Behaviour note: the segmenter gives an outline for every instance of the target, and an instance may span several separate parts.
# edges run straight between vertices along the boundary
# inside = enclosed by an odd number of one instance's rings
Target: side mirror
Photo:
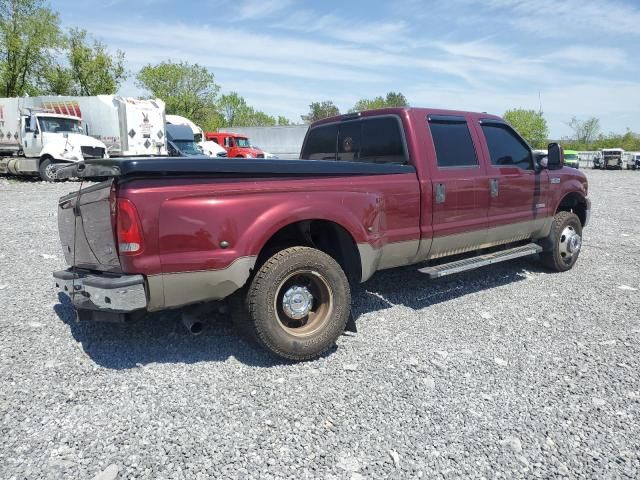
[[[561,169],[564,165],[564,155],[562,147],[557,143],[551,143],[548,145],[547,166],[548,170],[554,170]]]

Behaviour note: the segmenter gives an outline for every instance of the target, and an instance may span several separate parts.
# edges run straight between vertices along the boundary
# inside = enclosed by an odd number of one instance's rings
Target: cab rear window
[[[375,163],[392,163],[407,164],[408,160],[400,123],[396,116],[365,118],[335,124],[323,125],[313,128],[309,133],[302,152],[301,158],[311,160],[330,160]]]

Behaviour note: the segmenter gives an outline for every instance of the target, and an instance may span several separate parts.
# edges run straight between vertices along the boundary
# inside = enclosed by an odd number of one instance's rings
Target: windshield
[[[59,132],[78,133],[84,133],[82,128],[81,121],[76,119],[56,117],[39,117],[39,122],[41,130],[44,132],[61,133]]]
[[[251,146],[249,140],[246,138],[235,138],[235,141],[236,147],[243,148],[251,148]]]
[[[565,159],[569,160],[573,160],[577,159],[577,154],[565,154]]]
[[[177,140],[173,142],[179,150],[184,154],[189,155],[201,155],[203,152],[200,146],[195,143],[195,142],[187,140]]]

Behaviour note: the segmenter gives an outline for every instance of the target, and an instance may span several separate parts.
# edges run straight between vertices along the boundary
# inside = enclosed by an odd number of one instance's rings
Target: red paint
[[[144,253],[136,256],[121,256],[123,272],[150,274],[227,268],[238,257],[257,255],[268,240],[282,227],[301,220],[323,219],[337,223],[346,229],[357,243],[368,243],[376,249],[395,242],[457,234],[554,214],[562,198],[571,191],[586,196],[587,180],[582,172],[571,168],[537,173],[492,166],[482,132],[476,125],[480,118],[499,118],[483,114],[426,109],[397,109],[364,112],[363,116],[394,114],[401,118],[411,162],[417,173],[376,176],[321,178],[164,179],[160,178],[129,181],[119,185],[117,195],[130,201],[136,206],[144,238]],[[441,169],[437,167],[434,148],[427,121],[428,115],[461,115],[467,119],[479,162],[476,169]],[[436,206],[434,184],[446,184],[447,202]],[[500,197],[491,199],[489,185],[490,178],[500,179]],[[561,178],[561,183],[550,185],[550,176]],[[219,248],[222,241],[229,242],[229,248]],[[322,120],[319,125],[337,119]],[[546,207],[535,209],[536,203]]]
[[[228,132],[205,132],[205,136],[206,140],[210,140],[216,142],[226,150],[229,158],[264,158],[264,154],[262,151],[251,146],[248,137]]]

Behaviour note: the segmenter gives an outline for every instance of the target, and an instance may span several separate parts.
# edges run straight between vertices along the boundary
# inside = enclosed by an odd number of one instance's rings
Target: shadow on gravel
[[[81,344],[83,349],[92,360],[102,367],[112,369],[129,369],[152,363],[184,363],[188,364],[200,362],[225,361],[232,357],[245,364],[258,367],[270,367],[290,363],[242,340],[228,318],[217,316],[206,322],[204,332],[198,336],[194,336],[187,332],[181,321],[179,311],[173,311],[150,314],[138,322],[126,324],[91,322],[77,322],[73,305],[66,295],[58,293],[58,302],[53,308],[58,317],[68,326],[74,339]]]
[[[139,322],[128,324],[77,322],[73,305],[65,294],[58,294],[59,304],[54,306],[55,313],[68,326],[75,340],[80,342],[87,355],[100,366],[111,369],[129,369],[152,363],[191,363],[217,361],[224,361],[232,357],[245,364],[260,367],[270,367],[290,363],[242,340],[228,318],[216,316],[206,323],[204,334],[195,337],[188,333],[181,323],[179,310],[149,315]],[[414,266],[394,269],[377,273],[372,279],[353,292],[353,308],[356,319],[363,314],[401,305],[417,310],[469,294],[524,280],[527,272],[543,271],[535,264],[525,259],[492,266],[436,280],[430,280]]]
[[[456,274],[438,279],[430,280],[423,274],[418,271],[419,266],[412,266],[393,269],[377,273],[370,281],[362,285],[354,297],[354,314],[357,318],[362,314],[385,309],[398,305],[418,310],[470,294],[521,281],[526,279],[527,272],[541,272],[546,271],[531,259],[521,259],[489,266],[463,273]]]

